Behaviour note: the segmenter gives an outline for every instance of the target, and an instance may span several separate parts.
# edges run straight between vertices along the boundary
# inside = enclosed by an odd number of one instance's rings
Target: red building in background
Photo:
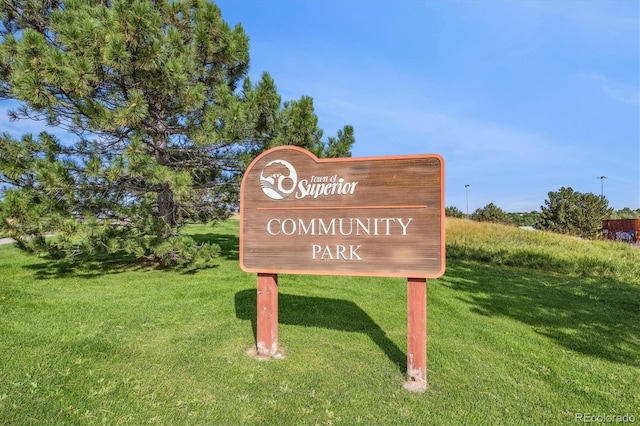
[[[604,239],[616,240],[620,241],[637,243],[640,239],[640,218],[636,218],[632,219],[607,219],[602,221],[603,235]]]

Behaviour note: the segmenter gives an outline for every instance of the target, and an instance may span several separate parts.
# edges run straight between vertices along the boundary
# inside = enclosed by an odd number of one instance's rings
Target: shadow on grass
[[[640,288],[635,285],[604,278],[578,278],[517,268],[484,265],[473,262],[449,261],[446,273],[440,283],[467,295],[459,299],[473,305],[472,311],[484,316],[502,316],[511,318],[529,325],[538,333],[573,351],[610,361],[640,367]]]
[[[306,327],[316,327],[348,332],[361,333],[368,335],[371,339],[399,369],[402,374],[406,373],[406,354],[402,351],[398,347],[373,320],[369,315],[354,303],[346,300],[317,297],[310,297],[278,293],[278,320],[279,324],[295,325]],[[257,297],[255,289],[239,291],[235,296],[235,309],[237,318],[251,321],[255,340],[257,336]]]
[[[93,256],[79,256],[71,260],[55,260],[44,258],[46,261],[41,263],[25,265],[24,268],[35,272],[35,278],[40,280],[57,279],[75,277],[89,279],[105,275],[118,274],[123,272],[144,269],[149,269],[149,265],[143,262],[138,261],[133,257],[120,254],[113,255]]]
[[[221,234],[208,233],[204,234],[199,234],[189,235],[199,244],[209,243],[216,244],[221,248],[220,256],[228,260],[233,260],[237,261],[239,258],[239,236],[232,234]]]
[[[163,270],[188,274],[194,274],[201,270],[215,268],[217,265],[201,266],[196,268],[180,266],[163,266],[143,260],[137,259],[131,255],[119,253],[108,255],[81,255],[69,260],[54,260],[45,256],[45,262],[23,266],[29,270],[35,271],[35,278],[44,280],[73,277],[89,279],[100,276],[140,270]],[[210,243],[220,245],[220,257],[229,260],[239,260],[239,239],[237,235],[231,234],[220,234],[209,233],[205,234],[189,235],[199,244]]]

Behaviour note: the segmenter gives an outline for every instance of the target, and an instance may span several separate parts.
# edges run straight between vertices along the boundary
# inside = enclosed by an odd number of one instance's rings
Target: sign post
[[[403,277],[408,279],[408,343],[407,362],[408,388],[420,390],[426,388],[426,279],[442,276],[445,267],[444,204],[444,160],[435,154],[382,157],[319,159],[309,152],[297,147],[285,146],[271,149],[258,156],[249,166],[242,180],[240,202],[240,266],[244,271],[258,273],[256,350],[260,357],[278,357],[278,292],[277,273]]]
[[[426,388],[427,382],[426,368],[427,366],[427,354],[426,350],[427,340],[427,286],[426,279],[420,278],[408,278],[407,287],[407,371],[408,379],[404,386],[409,390],[422,390]]]
[[[257,313],[256,348],[258,357],[274,357],[279,354],[278,349],[278,289],[277,274],[265,274],[259,273],[257,279]]]

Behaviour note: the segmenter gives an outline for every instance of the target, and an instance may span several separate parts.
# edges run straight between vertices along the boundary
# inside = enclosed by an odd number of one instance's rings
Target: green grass
[[[521,230],[515,227],[496,224],[482,223],[466,220],[448,218],[447,237],[447,259],[469,259],[499,265],[517,266],[563,273],[575,276],[608,277],[640,284],[640,250],[634,250],[628,244],[609,241],[588,241],[547,232]]]
[[[124,270],[90,267],[78,271],[59,268],[45,260],[23,255],[13,244],[0,249],[0,424],[224,424],[394,424],[490,425],[497,424],[574,424],[576,413],[633,415],[640,422],[640,250],[616,244],[605,245],[545,234],[452,221],[447,222],[448,270],[441,279],[428,281],[428,390],[420,395],[402,389],[406,364],[406,281],[401,279],[280,275],[279,335],[285,359],[259,362],[245,354],[255,340],[255,275],[243,273],[238,266],[238,222],[229,221],[210,228],[199,226],[189,230],[203,241],[216,241],[223,249],[218,267],[195,272],[162,271],[129,264]]]

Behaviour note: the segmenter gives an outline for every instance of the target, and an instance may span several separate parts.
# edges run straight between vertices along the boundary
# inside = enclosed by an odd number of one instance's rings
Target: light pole
[[[595,179],[600,179],[601,181],[601,198],[604,198],[603,185],[603,180],[607,178],[606,176],[600,176]]]
[[[467,216],[469,215],[469,211],[468,194],[468,187],[470,186],[469,184],[465,184],[466,200],[466,212]]]

